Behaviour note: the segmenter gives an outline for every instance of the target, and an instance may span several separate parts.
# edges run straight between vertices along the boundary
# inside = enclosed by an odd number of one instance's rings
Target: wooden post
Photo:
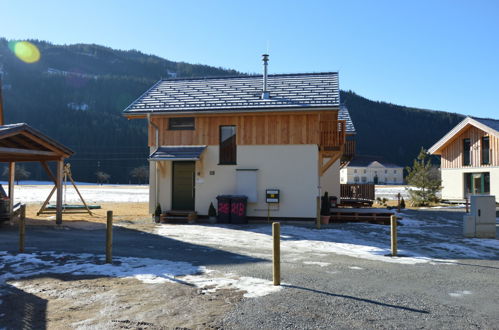
[[[25,249],[25,211],[26,205],[22,203],[19,216],[19,251],[20,253],[24,253]]]
[[[397,209],[400,214],[401,204],[401,195],[399,192],[397,195],[398,204],[397,205]]]
[[[272,225],[273,247],[273,285],[276,286],[280,285],[280,223],[276,222],[275,221]]]
[[[113,211],[107,211],[107,217],[106,238],[106,263],[112,263],[112,232],[113,224],[112,226],[113,218]]]
[[[392,215],[391,218],[391,255],[393,256],[397,256],[397,217],[394,215]]]
[[[469,213],[469,204],[468,195],[467,197],[466,195],[465,200],[466,213]]]
[[[56,222],[57,226],[62,224],[62,200],[63,196],[62,185],[63,177],[64,161],[65,160],[61,159],[57,161],[56,186],[57,186],[56,203]]]
[[[9,176],[8,180],[9,184],[8,188],[9,194],[8,192],[9,198],[9,205],[10,219],[9,219],[12,225],[13,215],[14,195],[15,175],[15,162],[10,162],[9,165]]]
[[[316,199],[316,228],[319,229],[321,228],[321,217],[320,212],[321,208],[320,207],[321,201],[319,195]]]

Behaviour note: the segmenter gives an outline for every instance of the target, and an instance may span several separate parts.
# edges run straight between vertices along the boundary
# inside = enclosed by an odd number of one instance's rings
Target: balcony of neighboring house
[[[326,156],[331,155],[338,154],[338,152],[342,152],[344,149],[346,138],[346,120],[325,120],[320,122],[320,143],[319,147],[321,152]]]

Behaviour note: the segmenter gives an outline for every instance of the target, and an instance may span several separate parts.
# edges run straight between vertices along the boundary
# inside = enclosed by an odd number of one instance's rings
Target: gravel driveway
[[[169,315],[170,319],[160,318],[165,308],[159,304],[142,304],[149,310],[129,313],[118,304],[110,311],[116,320],[129,320],[129,328],[158,329],[181,325],[192,328],[260,329],[365,328],[499,328],[499,240],[465,240],[460,235],[461,212],[429,211],[407,211],[400,227],[400,248],[406,257],[395,259],[384,256],[390,246],[386,226],[359,224],[340,224],[317,231],[310,225],[282,224],[282,289],[255,297],[243,297],[244,290],[235,282],[250,279],[272,280],[270,225],[258,224],[245,226],[155,225],[147,223],[123,223],[114,230],[114,255],[118,258],[149,258],[158,262],[183,262],[226,279],[236,279],[233,286],[210,290],[209,284],[196,283],[196,274],[176,277],[176,281],[183,282],[145,285],[135,279],[107,278],[113,281],[136,281],[120,285],[105,282],[102,286],[116,291],[116,297],[130,296],[128,303],[131,307],[159,296],[152,294],[164,290],[179,291],[183,296],[163,296],[166,306],[187,297],[196,303]],[[59,230],[49,227],[29,227],[27,241],[28,252],[53,251],[58,255],[70,253],[73,257],[85,253],[92,255],[103,254],[104,234],[103,229],[85,230],[70,228]],[[30,292],[34,297],[30,303],[35,303],[41,297],[48,302],[47,315],[53,315],[51,296],[34,288],[33,278],[19,279],[7,281],[1,294],[4,301],[0,306],[0,325],[10,326],[8,315],[14,309],[9,303],[15,297]],[[0,229],[0,251],[7,251],[4,257],[15,258],[17,245],[16,228],[5,226]],[[77,328],[90,325],[100,328],[122,327],[95,310],[86,323],[76,317],[69,326]],[[59,287],[61,293],[86,278],[72,274],[70,278],[46,281],[39,274],[35,277],[37,285],[50,285],[53,291]],[[35,312],[33,322],[43,328],[58,324],[53,317],[38,319]],[[134,291],[135,299],[124,288],[134,284],[141,289]],[[85,285],[87,298],[98,295]],[[74,311],[59,304],[63,311],[70,314]],[[187,321],[186,314],[197,321]]]

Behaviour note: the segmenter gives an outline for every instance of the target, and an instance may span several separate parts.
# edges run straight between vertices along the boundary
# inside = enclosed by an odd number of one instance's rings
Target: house
[[[429,153],[441,156],[442,194],[442,199],[449,200],[462,200],[470,194],[490,194],[496,196],[496,202],[499,201],[499,120],[467,117],[429,149]]]
[[[148,122],[150,155],[150,212],[159,203],[163,210],[194,210],[201,215],[206,215],[211,201],[216,205],[218,195],[240,194],[248,197],[247,215],[251,217],[266,217],[269,209],[272,217],[283,218],[315,218],[317,213],[316,197],[326,191],[331,195],[339,195],[339,167],[348,129],[353,127],[347,110],[339,119],[340,106],[338,72],[266,75],[268,56],[264,56],[264,75],[227,77],[166,79],[158,82],[123,111],[128,119],[146,118]],[[279,204],[266,204],[266,189],[279,189]]]
[[[344,164],[340,170],[340,184],[358,184],[362,183],[399,185],[404,184],[403,177],[403,167],[385,161],[380,157],[355,155],[350,161]]]

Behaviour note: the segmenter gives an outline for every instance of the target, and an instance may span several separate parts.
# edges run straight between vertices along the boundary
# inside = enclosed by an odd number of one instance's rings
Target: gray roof
[[[357,133],[356,132],[353,122],[351,118],[348,110],[346,106],[345,105],[341,105],[338,114],[338,119],[341,120],[345,120],[346,122],[346,129],[347,133],[353,134]]]
[[[20,132],[25,131],[41,139],[50,144],[64,153],[69,155],[73,155],[74,151],[49,137],[25,123],[17,123],[13,124],[0,125],[0,139],[6,136],[8,137],[15,134]]]
[[[351,161],[347,164],[347,167],[367,167],[376,161],[382,165],[387,168],[400,168],[403,167],[392,163],[386,162],[382,157],[378,156],[371,156],[355,155]]]
[[[149,160],[198,160],[203,152],[206,148],[206,146],[161,146],[149,156]]]
[[[232,111],[249,111],[282,109],[338,107],[340,102],[338,76],[337,72],[325,73],[281,74],[268,76],[268,90],[270,94],[270,99],[266,100],[261,99],[262,87],[262,75],[248,76],[199,78],[190,78],[161,80],[153,86],[123,111],[126,115],[149,113],[196,112],[207,111],[211,112]]]
[[[488,118],[481,118],[471,117],[475,120],[499,132],[499,120],[492,119]]]

